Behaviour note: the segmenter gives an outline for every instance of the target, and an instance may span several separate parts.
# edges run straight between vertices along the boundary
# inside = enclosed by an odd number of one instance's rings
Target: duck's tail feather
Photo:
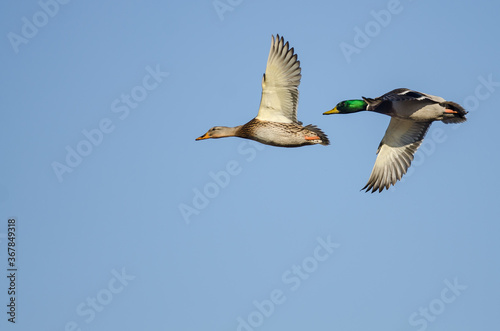
[[[447,113],[445,117],[442,121],[443,122],[447,124],[454,123],[461,123],[466,121],[467,120],[465,115],[468,113],[463,107],[458,104],[454,102],[449,101],[445,101],[440,103],[441,106],[445,108],[457,112],[451,114]]]
[[[320,129],[317,126],[310,124],[306,126],[305,127],[305,128],[315,133],[319,136],[321,140],[321,144],[326,146],[330,144],[330,142],[326,134]]]

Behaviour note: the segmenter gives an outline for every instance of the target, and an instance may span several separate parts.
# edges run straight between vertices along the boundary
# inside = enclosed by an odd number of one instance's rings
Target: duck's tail
[[[465,115],[468,113],[463,107],[458,104],[454,102],[449,101],[445,101],[440,103],[441,106],[450,111],[451,112],[445,112],[445,115],[442,121],[443,122],[447,124],[454,123],[461,123],[466,121],[467,120]]]
[[[330,144],[330,142],[326,134],[320,129],[316,126],[311,124],[306,126],[305,127],[305,128],[315,133],[319,136],[321,140],[321,144],[326,146]]]

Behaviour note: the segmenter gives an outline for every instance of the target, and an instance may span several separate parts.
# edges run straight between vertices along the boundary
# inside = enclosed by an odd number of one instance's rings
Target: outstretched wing
[[[410,166],[415,154],[430,126],[431,122],[416,122],[409,120],[395,118],[391,118],[390,123],[380,144],[377,153],[378,155],[368,182],[362,190],[370,191],[374,192],[378,190],[380,192],[385,188],[387,189],[397,181],[400,180]]]
[[[258,114],[256,118],[260,120],[287,123],[298,123],[296,115],[299,94],[298,89],[301,77],[301,70],[299,62],[293,48],[289,49],[288,42],[284,43],[284,38],[277,35],[276,38],[272,35],[272,41],[266,69],[262,82],[262,92],[261,101]]]

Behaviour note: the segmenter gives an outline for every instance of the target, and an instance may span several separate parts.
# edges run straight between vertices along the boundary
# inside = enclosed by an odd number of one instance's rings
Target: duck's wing
[[[277,35],[276,38],[272,35],[272,42],[265,73],[262,80],[262,92],[261,101],[258,114],[256,118],[260,120],[287,123],[298,123],[296,113],[299,95],[298,88],[300,83],[301,75],[300,60],[299,62],[293,48],[289,48],[288,42],[284,43],[284,38]]]
[[[405,88],[399,88],[386,93],[380,97],[374,98],[370,98],[362,97],[364,101],[368,104],[367,110],[374,111],[381,113],[389,113],[394,111],[394,104],[398,104],[403,103],[407,106],[410,105],[416,106],[420,104],[424,105],[429,104],[446,102],[443,98],[412,90]]]
[[[414,157],[414,154],[420,145],[427,132],[431,122],[416,122],[409,120],[395,118],[391,118],[390,123],[382,140],[377,151],[378,155],[368,182],[362,190],[370,191],[374,192],[378,190],[380,193],[384,188],[388,189],[390,185],[394,185],[407,171]]]
[[[438,103],[445,101],[443,98],[412,90],[405,88],[398,88],[383,95],[377,99],[387,100],[392,101],[422,101],[427,100]]]

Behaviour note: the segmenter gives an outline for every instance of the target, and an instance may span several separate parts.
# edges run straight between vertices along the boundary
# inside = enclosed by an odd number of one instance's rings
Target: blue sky
[[[424,330],[498,330],[499,286],[498,148],[495,138],[499,121],[500,79],[498,31],[500,4],[488,1],[303,1],[124,1],[91,2],[44,0],[0,4],[2,40],[0,54],[2,71],[0,150],[3,156],[0,184],[0,267],[7,276],[7,219],[16,218],[17,261],[16,326],[7,321],[8,277],[0,279],[1,330]],[[460,125],[433,124],[406,177],[387,192],[372,194],[359,192],[368,179],[389,118],[375,113],[322,116],[340,100],[376,96],[402,86],[457,102],[469,110],[468,121]],[[200,141],[193,140],[214,125],[236,126],[257,115],[271,35],[279,33],[294,47],[302,66],[298,119],[317,125],[329,135],[332,145],[284,149],[235,138]]]

